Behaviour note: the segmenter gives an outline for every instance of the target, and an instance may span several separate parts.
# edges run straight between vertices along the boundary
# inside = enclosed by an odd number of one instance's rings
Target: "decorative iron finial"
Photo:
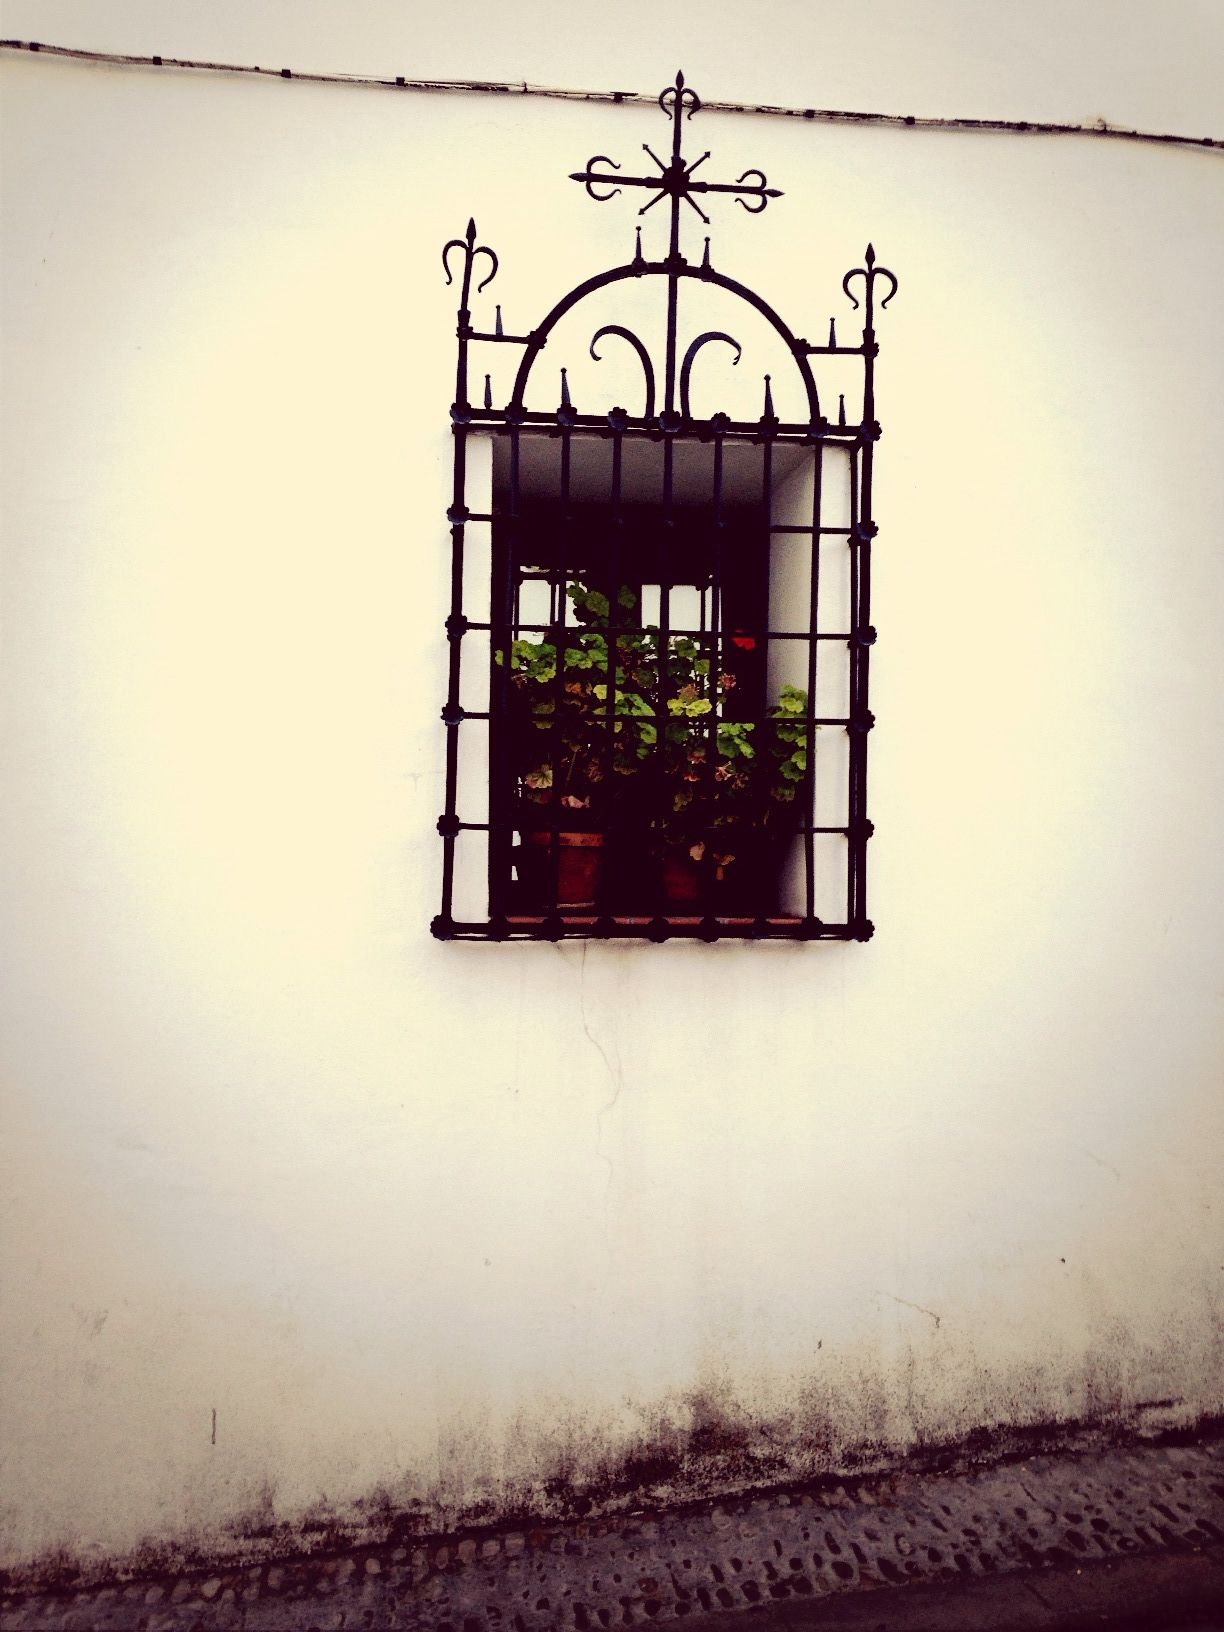
[[[857,309],[861,303],[850,290],[850,283],[856,278],[863,278],[866,304],[865,315],[865,327],[870,330],[873,325],[875,286],[877,280],[886,279],[890,285],[889,292],[880,302],[881,311],[887,306],[897,291],[898,285],[896,277],[889,269],[876,265],[876,256],[873,246],[869,242],[865,254],[865,266],[851,269],[843,279],[843,290],[853,307]]]
[[[498,274],[498,257],[489,247],[476,245],[477,230],[474,219],[469,219],[464,239],[454,238],[443,247],[442,259],[448,285],[454,281],[449,262],[449,256],[452,249],[458,248],[464,255],[461,307],[466,310],[471,289],[472,267],[477,257],[483,255],[488,257],[491,264],[489,272],[477,286],[475,293],[481,292]]]
[[[831,317],[829,325],[828,345],[830,349],[836,348],[837,344],[835,321],[835,317]]]
[[[484,379],[484,390],[483,405],[486,410],[491,410],[493,405],[491,379],[490,375],[486,373]]]
[[[571,178],[584,184],[589,195],[601,203],[609,200],[626,187],[651,189],[653,196],[638,211],[643,215],[665,196],[671,198],[671,254],[678,254],[678,230],[681,200],[688,203],[705,223],[710,219],[693,197],[695,193],[732,195],[751,213],[761,213],[770,198],[782,196],[779,190],[768,187],[764,173],[757,169],[748,169],[733,184],[693,180],[694,171],[710,156],[708,152],[687,164],[682,153],[683,120],[700,110],[701,102],[695,92],[685,84],[683,73],[678,71],[675,83],[660,94],[659,106],[673,120],[671,161],[665,163],[646,143],[642,146],[657,167],[657,174],[646,176],[619,175],[620,165],[606,155],[595,154],[584,171],[572,173]],[[606,166],[619,173],[614,176],[596,166]],[[598,193],[597,186],[608,190]]]
[[[495,335],[500,338],[504,336],[503,320],[502,313],[502,307],[500,303],[496,304],[495,326]]]
[[[704,239],[704,244],[703,255],[701,264],[703,269],[710,269],[710,237],[707,235]]]
[[[844,394],[839,394],[839,399],[838,422],[839,427],[845,427],[847,422],[846,420],[845,399]]]
[[[572,403],[567,374],[567,370],[564,366],[560,368],[561,382],[561,407],[567,409],[572,408]]]
[[[643,261],[642,238],[641,229],[640,225],[635,227],[635,243],[634,262],[639,263]]]
[[[683,112],[684,106],[688,107],[688,117],[692,117],[702,106],[700,99],[692,89],[686,86],[683,72],[678,70],[674,84],[665,88],[658,97],[659,105],[663,111],[673,117]]]
[[[771,420],[776,418],[771,386],[771,374],[764,374],[764,405],[762,419]]]

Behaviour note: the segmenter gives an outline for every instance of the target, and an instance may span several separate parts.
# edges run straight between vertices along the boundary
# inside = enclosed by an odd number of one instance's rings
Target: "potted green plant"
[[[796,789],[806,776],[808,744],[808,694],[801,688],[785,684],[762,722],[738,721],[721,715],[735,677],[721,671],[711,687],[708,674],[696,669],[669,699],[661,752],[665,789],[655,823],[656,851],[660,859],[664,898],[668,905],[690,905],[707,896],[732,909],[759,911],[765,898],[773,892],[784,843],[797,819]]]
[[[604,593],[577,581],[566,586],[575,624],[533,640],[514,640],[510,652],[510,751],[517,798],[516,823],[527,853],[519,868],[534,874],[537,892],[551,896],[551,870],[555,867],[556,905],[562,908],[592,908],[598,903],[611,805],[656,747],[657,734],[650,694],[655,673],[656,644],[652,636],[629,625],[637,600],[629,589],[620,590],[615,611]],[[538,814],[542,809],[558,818],[544,825]],[[612,697],[609,703],[610,652]]]
[[[516,640],[509,651],[510,751],[516,791],[515,824],[524,842],[519,874],[531,874],[535,896],[554,900],[561,909],[594,908],[599,902],[608,833],[616,829],[641,873],[642,843],[653,858],[666,907],[686,907],[712,896],[726,907],[757,910],[776,877],[784,838],[795,823],[797,787],[807,773],[807,693],[785,685],[763,721],[741,721],[727,716],[736,675],[713,663],[704,642],[688,636],[668,636],[665,651],[660,630],[636,624],[636,595],[622,587],[613,606],[603,592],[575,581],[566,587],[574,623],[532,640]],[[661,719],[656,706],[666,663],[666,712]]]

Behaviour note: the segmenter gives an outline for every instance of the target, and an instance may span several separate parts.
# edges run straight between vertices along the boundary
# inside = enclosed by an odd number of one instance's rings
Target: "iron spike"
[[[635,262],[641,262],[643,259],[641,229],[640,225],[635,228],[635,251],[634,258]]]
[[[707,235],[704,240],[704,247],[702,263],[701,264],[704,269],[710,269],[710,239]]]
[[[767,373],[764,377],[764,405],[762,418],[767,419],[772,419],[776,417],[771,387],[771,375]]]
[[[566,367],[562,367],[560,371],[561,375],[561,406],[564,408],[571,408],[572,404],[568,382]]]
[[[869,243],[866,250],[865,258],[867,267],[870,268],[874,265],[876,257],[873,245]]]
[[[474,218],[470,218],[466,230],[466,237],[469,244],[474,244],[476,239],[477,231]]]
[[[501,304],[496,304],[495,329],[495,335],[501,338],[504,334],[502,311]]]
[[[844,394],[839,394],[839,404],[838,423],[840,427],[845,427],[846,423],[845,400]]]
[[[835,348],[837,344],[835,324],[835,317],[830,317],[828,344],[830,348]]]
[[[491,410],[493,406],[491,379],[490,374],[486,374],[484,388],[484,409]]]
[[[676,86],[678,90],[683,90],[685,83],[683,72],[678,70],[676,78]]]

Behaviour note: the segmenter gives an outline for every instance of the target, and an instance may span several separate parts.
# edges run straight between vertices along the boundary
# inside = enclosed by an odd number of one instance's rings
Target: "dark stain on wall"
[[[1224,1437],[1224,1413],[1170,1426],[1154,1426],[1151,1418],[1177,1412],[1176,1400],[1151,1401],[1122,1415],[975,1428],[957,1438],[918,1443],[900,1454],[886,1442],[843,1449],[823,1472],[799,1479],[783,1449],[769,1447],[768,1435],[711,1398],[701,1399],[687,1433],[670,1428],[644,1435],[620,1456],[595,1467],[560,1466],[539,1484],[463,1502],[449,1510],[381,1484],[340,1514],[323,1501],[291,1521],[277,1520],[274,1487],[266,1484],[251,1507],[219,1535],[148,1542],[122,1558],[88,1565],[64,1552],[46,1556],[24,1570],[0,1573],[0,1586],[22,1590],[68,1590],[96,1584],[289,1559],[323,1557],[364,1545],[477,1541],[506,1530],[532,1531],[562,1521],[654,1510],[700,1507],[717,1500],[756,1494],[829,1490],[847,1478],[883,1473],[959,1472],[1048,1453],[1076,1454],[1124,1444],[1179,1444]]]

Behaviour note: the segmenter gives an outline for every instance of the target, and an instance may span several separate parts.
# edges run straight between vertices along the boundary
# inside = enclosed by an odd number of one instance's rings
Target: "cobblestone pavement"
[[[1165,1577],[1167,1618],[1125,1624],[1209,1629],[1215,1596],[1199,1596],[1184,1613],[1174,1601],[1180,1580],[1224,1580],[1224,1441],[1029,1458],[973,1472],[892,1475],[675,1511],[462,1537],[428,1544],[371,1546],[335,1555],[10,1599],[3,1626],[12,1632],[393,1632],[587,1632],[685,1619],[691,1632],[720,1624],[747,1610],[749,1627],[1029,1627],[1063,1625],[1050,1615],[1082,1599],[1088,1624],[1102,1625],[1088,1600],[1111,1580],[1113,1624],[1122,1625],[1131,1579]],[[914,1609],[940,1602],[985,1605],[953,1619],[913,1620]]]

